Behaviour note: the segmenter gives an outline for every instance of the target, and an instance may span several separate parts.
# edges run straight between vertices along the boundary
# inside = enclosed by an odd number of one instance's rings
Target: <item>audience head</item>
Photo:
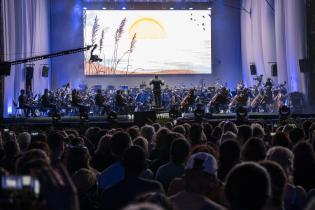
[[[265,159],[266,153],[266,149],[264,143],[261,139],[257,138],[251,138],[244,144],[242,152],[242,157],[244,161],[253,161],[255,162],[260,161]]]
[[[289,133],[289,137],[293,145],[294,145],[300,141],[302,141],[306,138],[305,137],[303,129],[299,128],[295,127],[297,128],[292,129]]]
[[[25,152],[17,159],[15,167],[15,170],[17,174],[30,174],[32,170],[41,170],[45,167],[43,166],[49,166],[50,162],[49,158],[45,152],[39,149],[32,149]]]
[[[226,180],[225,191],[225,195],[231,209],[250,210],[259,210],[263,209],[267,201],[270,196],[271,192],[270,178],[268,173],[263,167],[251,162],[239,164],[232,169],[228,175]]]
[[[142,127],[141,130],[141,135],[150,143],[152,143],[153,137],[155,133],[155,131],[154,127],[149,125],[146,125]]]
[[[77,171],[82,168],[86,168],[89,169],[90,167],[89,163],[90,159],[90,155],[88,150],[85,146],[79,145],[77,146],[71,147],[69,153],[67,157],[67,166],[68,172],[72,175]]]
[[[39,149],[43,151],[48,155],[46,156],[50,156],[50,152],[48,144],[45,142],[32,142],[29,146],[28,150],[29,149]]]
[[[186,161],[188,157],[190,149],[190,144],[187,140],[182,138],[177,138],[179,139],[174,140],[172,144],[171,145],[171,149],[170,147],[171,152],[170,157],[173,163],[177,165],[184,164]]]
[[[221,145],[224,141],[229,140],[237,140],[237,135],[234,133],[230,131],[225,132],[221,137],[221,142],[220,140]]]
[[[218,167],[216,159],[210,154],[202,152],[198,152],[200,153],[193,154],[189,159],[186,165],[185,172],[185,190],[188,192],[192,192],[207,196],[213,189],[217,182],[217,171]]]
[[[171,122],[166,122],[164,125],[164,127],[170,130],[174,129],[173,128],[173,123]]]
[[[113,137],[110,135],[104,135],[104,137],[103,135],[98,143],[97,147],[95,151],[95,155],[96,154],[104,156],[109,156],[110,152],[111,152],[110,147],[110,139]]]
[[[219,140],[221,138],[222,134],[222,129],[218,126],[217,126],[213,129],[212,136],[211,134],[212,138],[213,138],[217,140]]]
[[[51,155],[55,158],[57,159],[61,157],[64,152],[65,146],[64,142],[64,138],[62,134],[55,132],[51,133],[50,133],[47,138],[47,142],[50,149]]]
[[[178,125],[173,128],[173,132],[179,133],[185,136],[186,136],[186,131],[184,126],[182,125]]]
[[[151,125],[154,127],[156,133],[161,127],[162,126],[158,123],[155,123]]]
[[[19,154],[20,150],[19,146],[16,141],[8,141],[4,143],[4,150],[6,158],[11,159],[15,158],[18,154]]]
[[[242,144],[246,143],[248,139],[252,137],[253,131],[251,126],[247,125],[242,125],[238,127],[238,131],[237,135],[238,141],[239,141],[241,145]]]
[[[303,131],[304,131],[305,139],[308,139],[309,137],[309,129],[312,124],[313,123],[309,120],[305,120],[302,125]]]
[[[121,210],[168,210],[166,209],[165,209],[157,205],[149,203],[142,203],[138,204],[131,204]]]
[[[261,138],[261,139],[265,136],[265,132],[262,125],[257,123],[253,123],[255,124],[252,124],[253,135],[252,136],[257,138]]]
[[[130,135],[131,139],[132,140],[139,136],[140,136],[140,130],[138,126],[133,126],[127,129],[127,133]]]
[[[225,121],[222,128],[223,129],[223,133],[225,133],[229,131],[234,132],[232,133],[237,134],[237,126],[235,125],[236,124],[230,121]]]
[[[137,146],[131,146],[125,153],[123,159],[123,164],[125,168],[126,176],[140,176],[144,170],[146,166],[146,157],[145,152],[141,147]]]
[[[166,210],[173,210],[173,208],[172,204],[166,195],[163,194],[159,192],[150,192],[139,196],[136,200],[135,203],[149,203],[157,205],[164,208]]]
[[[196,123],[195,123],[191,126],[190,131],[190,135],[189,133],[190,140],[192,145],[196,145],[204,143],[202,137],[203,133],[203,129],[201,125]]]
[[[116,133],[111,137],[110,142],[110,147],[112,155],[120,159],[123,157],[124,153],[132,144],[131,138],[130,137],[128,133],[119,131],[121,132],[118,132]]]
[[[288,177],[292,174],[293,168],[293,164],[294,156],[292,151],[286,148],[279,146],[278,146],[270,148],[267,152],[266,159],[269,160],[273,161],[279,164],[283,169]]]
[[[220,156],[219,154],[219,169],[218,173],[219,177],[222,181],[224,181],[226,176],[230,170],[235,165],[240,162],[240,154],[241,150],[240,146],[238,142],[231,140],[230,140],[223,142],[219,149]]]
[[[149,144],[146,138],[145,138],[141,136],[137,137],[136,137],[133,142],[134,147],[135,146],[138,146],[142,148],[145,152],[147,157],[149,156]]]
[[[271,192],[270,207],[272,207],[282,209],[284,204],[284,196],[287,182],[285,173],[281,166],[275,162],[271,161],[264,161],[260,162],[261,167],[262,166],[266,169],[270,177],[271,185]]]
[[[96,186],[97,181],[97,177],[95,173],[89,169],[85,168],[81,168],[72,175],[72,179],[80,195],[81,194],[86,193],[94,187]]]
[[[289,149],[291,148],[291,142],[287,134],[288,133],[281,132],[279,132],[275,134],[272,138],[272,146],[280,146],[285,147]]]
[[[22,151],[26,151],[31,142],[31,135],[27,132],[23,132],[19,134],[17,138],[18,143],[21,150]]]

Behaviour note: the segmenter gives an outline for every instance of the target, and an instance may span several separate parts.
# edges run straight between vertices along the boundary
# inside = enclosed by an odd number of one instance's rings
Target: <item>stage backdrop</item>
[[[211,74],[211,10],[175,10],[131,10],[127,11],[121,10],[88,10],[84,12],[84,29],[85,45],[93,45],[97,44],[98,48],[93,51],[102,61],[98,62],[90,62],[91,56],[90,52],[85,52],[85,75],[124,75],[147,74]]]

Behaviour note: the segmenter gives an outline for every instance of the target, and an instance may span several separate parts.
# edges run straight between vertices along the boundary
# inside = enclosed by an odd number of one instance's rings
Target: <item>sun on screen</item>
[[[129,38],[132,38],[136,32],[138,40],[139,39],[162,39],[166,37],[166,33],[162,25],[157,20],[150,18],[145,17],[137,20],[132,24],[129,30]]]

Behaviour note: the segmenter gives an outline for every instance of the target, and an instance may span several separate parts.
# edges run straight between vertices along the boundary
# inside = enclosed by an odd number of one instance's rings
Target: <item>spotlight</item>
[[[208,10],[211,10],[211,8],[208,8]]]
[[[113,111],[109,111],[107,114],[107,115],[108,120],[112,120],[110,121],[117,119],[117,113]]]
[[[203,107],[203,104],[197,104],[197,107],[195,111],[194,110],[194,115],[196,119],[200,120],[204,117],[205,113],[205,111]]]
[[[83,10],[87,10],[87,7],[83,7]]]
[[[102,10],[106,10],[108,8],[104,7],[103,6]]]
[[[236,121],[239,122],[243,122],[247,120],[248,113],[246,108],[242,106],[239,106],[236,110]]]
[[[80,116],[80,120],[83,121],[88,121],[89,120],[89,116],[87,111],[86,111],[84,107],[80,107],[79,110]]]
[[[171,10],[174,10],[174,8],[172,7],[168,8]]]
[[[172,106],[169,112],[169,117],[172,119],[179,118],[181,115],[181,110],[180,112],[179,107],[175,106]]]
[[[61,115],[58,113],[54,112],[52,115],[52,119],[53,123],[56,123],[61,120]]]
[[[291,112],[289,107],[284,105],[285,106],[280,107],[279,110],[279,118],[281,119],[285,119],[289,117],[291,113]]]
[[[126,10],[126,7],[122,7],[122,10]]]
[[[193,10],[193,8],[189,8],[189,10]]]

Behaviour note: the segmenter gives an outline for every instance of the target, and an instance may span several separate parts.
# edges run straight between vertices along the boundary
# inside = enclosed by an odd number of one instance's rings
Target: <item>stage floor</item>
[[[2,124],[4,127],[17,126],[36,126],[40,127],[53,126],[64,126],[68,127],[75,126],[79,126],[83,124],[87,124],[91,126],[114,127],[120,126],[121,127],[127,127],[138,123],[134,121],[134,114],[128,115],[118,115],[116,120],[111,120],[106,117],[108,116],[89,116],[89,120],[83,120],[78,116],[63,116],[59,121],[53,121],[51,117],[32,117],[28,118],[18,117],[4,118]],[[247,119],[250,121],[263,121],[274,122],[279,120],[279,116],[278,113],[249,113]],[[221,114],[205,114],[202,120],[215,123],[224,120],[236,121],[236,113],[223,113]],[[184,122],[192,122],[196,120],[193,113],[185,113],[180,117],[176,119],[171,119],[168,113],[157,113],[157,122],[163,122],[173,120]],[[315,119],[315,114],[292,114],[290,118],[297,119]]]

